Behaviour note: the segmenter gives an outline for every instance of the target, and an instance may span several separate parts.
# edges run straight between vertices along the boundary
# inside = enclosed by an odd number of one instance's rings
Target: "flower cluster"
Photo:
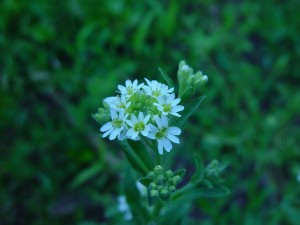
[[[170,88],[166,85],[155,80],[151,81],[145,78],[146,84],[143,83],[139,84],[137,80],[132,81],[128,80],[126,81],[125,86],[118,85],[119,95],[107,98],[103,101],[108,105],[110,113],[111,120],[103,125],[99,130],[104,133],[102,137],[107,137],[111,140],[118,138],[121,141],[125,139],[138,140],[142,137],[157,140],[159,153],[163,155],[163,150],[169,152],[172,148],[172,143],[179,143],[179,139],[176,135],[180,135],[181,131],[178,127],[169,126],[169,120],[171,116],[179,117],[182,115],[178,114],[185,108],[183,106],[179,105],[180,99],[175,97],[174,88]]]

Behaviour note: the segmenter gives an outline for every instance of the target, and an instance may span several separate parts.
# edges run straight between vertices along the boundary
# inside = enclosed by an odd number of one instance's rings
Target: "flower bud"
[[[174,192],[176,189],[176,187],[174,186],[169,186],[169,190],[170,192]]]
[[[150,189],[152,190],[157,188],[157,185],[153,182],[151,182],[149,186]]]
[[[173,176],[173,172],[171,170],[167,170],[165,173],[166,177],[169,178]]]
[[[176,186],[181,180],[180,176],[178,175],[177,175],[173,177],[172,180],[173,185],[175,185]]]
[[[156,190],[151,190],[150,192],[150,196],[153,198],[158,197],[159,196],[159,192]]]
[[[163,170],[162,166],[158,165],[154,168],[154,171],[155,175],[160,175],[163,171]]]
[[[150,171],[147,176],[149,179],[154,179],[155,177],[155,173],[152,171]]]
[[[169,193],[170,192],[166,189],[164,189],[160,192],[160,196],[163,197],[168,197]]]
[[[160,192],[164,189],[162,185],[161,185],[157,187],[157,190]]]

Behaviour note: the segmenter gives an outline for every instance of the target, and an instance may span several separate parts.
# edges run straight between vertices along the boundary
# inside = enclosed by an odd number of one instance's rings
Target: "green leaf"
[[[150,178],[141,178],[140,177],[139,182],[146,187],[148,187],[152,181]]]
[[[222,197],[227,195],[230,194],[230,190],[226,187],[224,186],[216,186],[212,188],[207,188],[202,186],[197,188],[197,193],[198,197],[207,197],[211,198]]]
[[[95,164],[80,172],[74,179],[70,184],[69,187],[72,189],[76,188],[86,182],[90,179],[94,177],[102,171],[103,165],[104,164]]]
[[[173,176],[179,175],[182,180],[186,172],[186,169],[182,169],[180,170],[179,170],[173,173]]]
[[[126,157],[132,168],[144,176],[146,176],[148,172],[148,170],[146,166],[145,165],[135,153],[130,146],[127,141],[120,142],[123,147],[124,153]]]
[[[159,67],[158,69],[160,73],[164,79],[167,83],[169,87],[174,87],[174,84],[172,80],[163,69]]]
[[[201,96],[194,99],[186,105],[185,106],[184,110],[181,117],[176,121],[177,126],[181,127],[186,123],[188,119],[197,109],[198,108],[205,97],[206,96]]]
[[[192,182],[198,183],[202,181],[204,177],[205,171],[204,165],[201,159],[200,155],[195,153],[194,155],[194,159],[196,166],[196,170],[194,174],[191,179]]]
[[[146,149],[146,147],[141,143],[143,142],[137,141],[127,140],[127,141],[131,148],[134,152],[145,165],[146,166],[148,171],[152,170],[154,167],[154,161],[152,160],[152,156],[150,155]]]
[[[171,201],[170,195],[166,196],[168,197],[162,197],[160,198],[161,202],[165,205],[169,205]]]

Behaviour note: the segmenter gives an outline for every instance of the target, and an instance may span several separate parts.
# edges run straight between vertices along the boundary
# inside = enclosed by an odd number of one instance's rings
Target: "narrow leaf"
[[[139,182],[146,187],[148,187],[152,181],[151,179],[147,178],[141,178],[140,177]]]
[[[182,169],[180,170],[179,170],[173,173],[173,176],[179,175],[182,180],[186,172],[186,169]]]
[[[141,143],[143,142],[128,140],[127,141],[131,148],[134,152],[145,165],[146,166],[148,171],[152,170],[154,167],[154,161],[153,161],[151,156],[146,149],[146,147]]]
[[[174,84],[172,80],[162,68],[158,68],[160,73],[164,79],[167,83],[169,87],[174,87]]]
[[[178,119],[176,124],[180,127],[181,127],[185,124],[188,119],[197,109],[198,108],[205,97],[206,96],[201,96],[194,99],[189,103],[186,105],[185,106],[184,110],[181,117]]]
[[[202,181],[204,177],[204,174],[205,170],[204,165],[199,154],[194,154],[194,159],[196,167],[196,170],[194,174],[191,179],[192,181],[193,182],[198,183]]]

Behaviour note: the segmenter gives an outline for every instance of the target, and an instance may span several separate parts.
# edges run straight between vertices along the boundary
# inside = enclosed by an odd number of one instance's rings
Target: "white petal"
[[[155,134],[159,131],[158,130],[157,127],[153,126],[155,125],[149,124],[150,131]]]
[[[138,122],[138,121],[135,115],[132,115],[131,118],[131,120],[134,124]]]
[[[127,88],[132,86],[132,82],[130,80],[126,80],[125,84]]]
[[[138,83],[137,79],[135,80],[134,81],[132,86],[134,87],[132,88],[136,88]]]
[[[109,140],[111,140],[115,139],[118,135],[120,131],[120,129],[114,129],[111,133],[109,137]]]
[[[148,136],[148,134],[149,132],[145,130],[141,131],[142,135],[144,136]]]
[[[147,115],[144,119],[144,123],[147,124],[150,118],[150,115]]]
[[[141,112],[139,112],[138,119],[138,121],[143,121],[144,117],[143,113]]]
[[[118,89],[122,92],[120,93],[126,93],[127,91],[127,90],[124,86],[120,85],[118,85]]]
[[[181,129],[177,127],[170,127],[167,129],[167,133],[169,133],[175,135],[180,135],[181,131]]]
[[[135,139],[138,135],[139,133],[138,132],[134,132],[131,136],[132,139]]]
[[[172,150],[172,145],[170,141],[166,138],[162,139],[161,141],[164,147],[167,152],[170,152],[171,148]]]
[[[161,122],[163,127],[168,127],[168,120],[166,116],[162,116],[161,118]]]
[[[118,117],[117,112],[116,110],[112,109],[110,109],[110,113],[111,117],[113,120],[117,118]]]
[[[103,134],[103,138],[107,137],[114,129],[113,126],[112,128]]]
[[[158,150],[160,155],[163,155],[163,145],[160,140],[159,142],[158,140]]]
[[[181,117],[181,115],[177,113],[173,112],[169,113],[175,116],[180,117]]]
[[[148,138],[152,139],[156,139],[155,134],[151,132],[149,132],[147,136]]]
[[[167,134],[167,138],[171,141],[178,144],[180,143],[179,138],[171,134]]]
[[[107,122],[107,123],[103,125],[100,129],[101,132],[103,132],[107,131],[112,128],[112,126],[111,122]]]
[[[174,112],[178,112],[184,110],[184,107],[180,105],[176,105],[178,106],[174,106],[171,111]]]
[[[159,128],[162,128],[162,123],[160,118],[158,117],[156,120],[156,122]]]
[[[126,133],[127,136],[131,137],[133,135],[134,131],[131,127]]]
[[[180,101],[179,97],[178,99],[173,100],[170,102],[172,106],[173,106],[177,105]]]
[[[126,120],[126,123],[131,127],[135,126],[134,125],[132,121],[130,120]]]

